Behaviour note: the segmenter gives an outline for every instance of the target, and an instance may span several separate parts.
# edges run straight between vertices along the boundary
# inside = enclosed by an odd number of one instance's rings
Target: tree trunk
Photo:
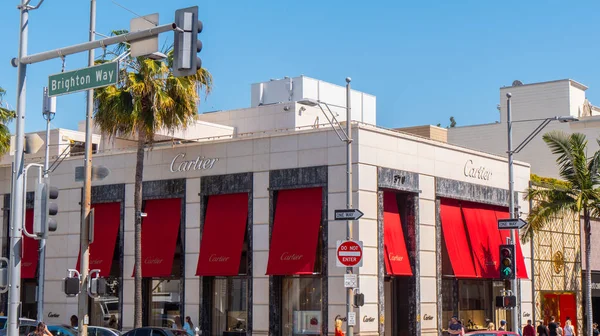
[[[593,318],[592,311],[592,297],[591,292],[592,288],[591,271],[591,230],[590,215],[589,210],[584,210],[584,217],[585,261],[586,268],[585,271],[585,281],[584,285],[585,291],[585,333],[589,336],[593,335],[592,323]]]
[[[135,250],[134,283],[135,292],[134,307],[134,328],[138,328],[142,327],[142,246],[141,242],[142,228],[142,219],[141,215],[142,207],[142,194],[143,176],[144,154],[146,135],[144,131],[140,130],[138,133],[139,138],[138,143],[136,159],[136,169],[135,174],[134,197],[135,225]]]

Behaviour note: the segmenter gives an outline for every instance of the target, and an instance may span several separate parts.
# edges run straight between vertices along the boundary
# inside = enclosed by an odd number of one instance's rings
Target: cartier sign
[[[170,165],[170,171],[174,173],[177,172],[183,172],[201,170],[207,170],[213,168],[214,164],[220,159],[216,158],[206,158],[202,156],[198,156],[193,159],[186,159],[186,153],[180,153],[173,158]]]
[[[481,166],[474,163],[473,160],[467,160],[464,166],[464,175],[467,177],[475,179],[486,180],[486,181],[490,179],[493,173],[484,166]]]

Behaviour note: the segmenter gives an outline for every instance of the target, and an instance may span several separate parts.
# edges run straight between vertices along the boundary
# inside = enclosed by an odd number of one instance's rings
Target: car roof
[[[500,335],[498,334],[507,335],[519,335],[515,332],[509,331],[505,331],[487,330],[483,330],[481,331],[477,331],[466,333],[465,336],[468,335],[483,335],[481,334],[490,335]]]

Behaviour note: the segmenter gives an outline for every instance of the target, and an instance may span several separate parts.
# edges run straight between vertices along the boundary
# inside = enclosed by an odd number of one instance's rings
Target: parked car
[[[37,326],[37,321],[35,320],[30,319],[26,318],[20,318],[19,321],[19,335],[22,336],[26,336],[31,332],[35,330]],[[7,318],[6,316],[2,316],[1,318],[0,316],[0,324],[2,325],[2,329],[0,331],[0,336],[6,336],[7,334],[7,329],[6,331],[7,323]]]
[[[67,325],[49,325],[48,328],[51,333],[55,336],[77,336],[78,334],[77,330]],[[109,328],[96,326],[88,326],[88,336],[121,336],[121,333],[117,330]]]
[[[123,334],[123,336],[188,336],[185,330],[173,329],[169,328],[153,327],[143,327],[141,328],[133,329]]]

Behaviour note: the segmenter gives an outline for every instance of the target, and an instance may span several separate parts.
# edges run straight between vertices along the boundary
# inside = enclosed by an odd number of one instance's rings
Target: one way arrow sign
[[[343,209],[341,210],[335,210],[335,220],[357,220],[362,217],[364,213],[357,209]]]
[[[526,225],[527,225],[527,222],[519,218],[517,219],[501,219],[497,220],[498,225],[498,229],[502,230],[503,229],[507,230],[514,229],[520,229]]]

